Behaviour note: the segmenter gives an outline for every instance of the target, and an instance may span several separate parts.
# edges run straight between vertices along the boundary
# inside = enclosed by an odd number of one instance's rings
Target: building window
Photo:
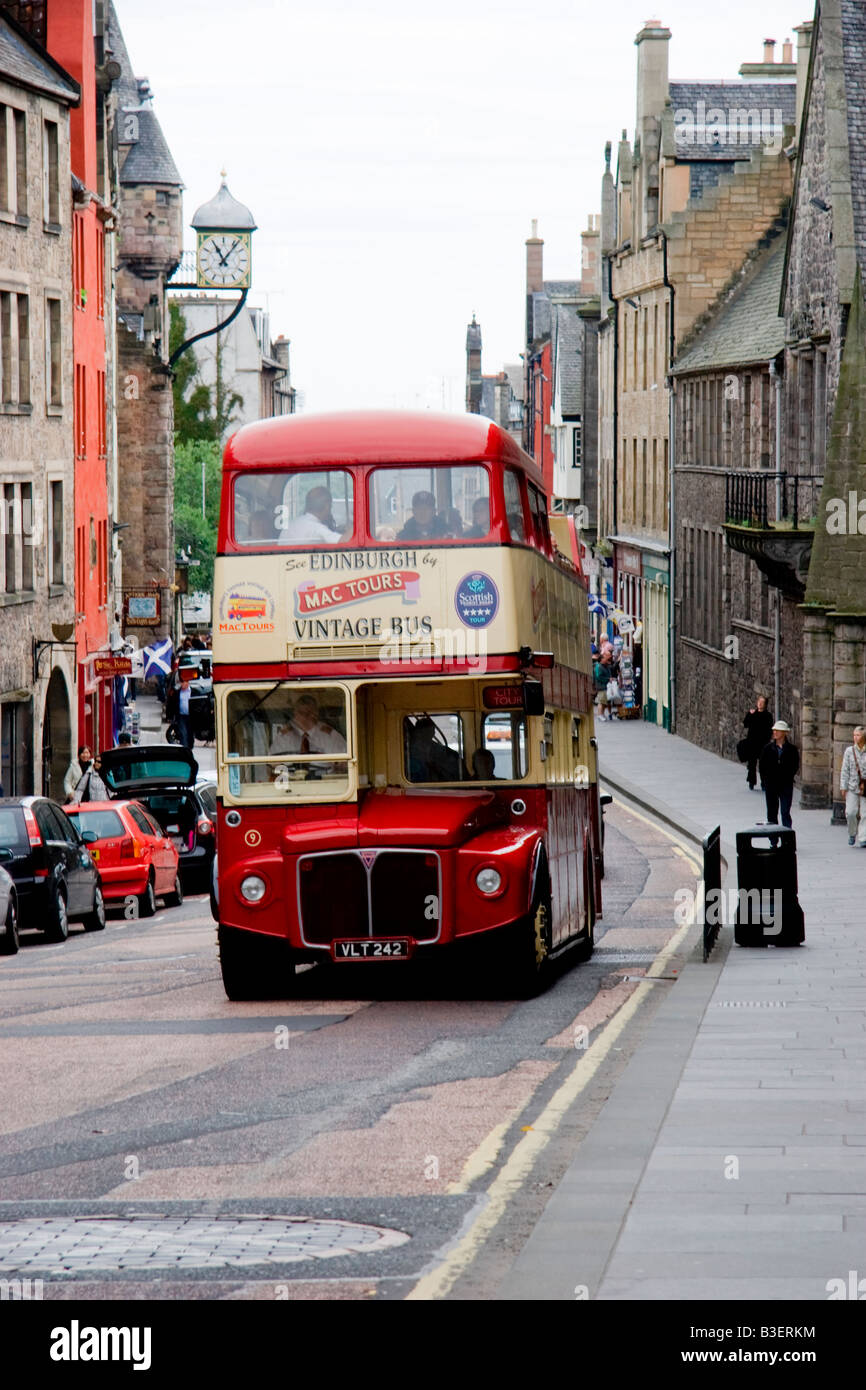
[[[86,291],[84,285],[85,239],[85,227],[84,218],[81,213],[74,213],[73,220],[72,251],[73,255],[73,302],[76,309],[83,310],[86,302]]]
[[[4,211],[26,217],[27,207],[26,126],[26,116],[24,112],[8,106],[0,105],[0,205]]]
[[[45,224],[52,227],[60,226],[59,160],[59,147],[58,126],[56,122],[46,119],[43,123],[43,219]]]
[[[29,322],[29,298],[20,293],[17,297],[18,377],[18,404],[30,404],[30,345]]]
[[[98,557],[97,536],[95,519],[91,516],[89,522],[89,563],[90,575],[92,576],[97,567]]]
[[[108,544],[107,540],[108,524],[107,519],[101,519],[98,524],[98,562],[97,566],[99,605],[104,608],[108,601]]]
[[[76,529],[75,564],[76,576],[76,591],[75,602],[78,613],[82,613],[84,608],[84,600],[86,585],[86,528],[79,525]]]
[[[103,319],[105,315],[105,235],[104,230],[101,226],[97,228],[96,247],[96,312],[98,318]]]
[[[80,458],[86,457],[86,369],[84,364],[78,362],[75,366],[74,395],[74,429],[76,444],[76,456]]]
[[[572,436],[572,467],[576,468],[580,468],[582,464],[582,421],[579,419],[573,423]]]
[[[64,532],[63,487],[62,481],[51,481],[50,486],[50,534],[51,538],[49,580],[50,585],[62,585],[65,579],[64,570]]]
[[[35,541],[33,523],[33,491],[31,483],[23,483],[20,489],[20,505],[22,536],[22,574],[21,587],[23,591],[28,592],[34,590],[33,573],[33,550]]]
[[[4,291],[0,293],[0,372],[2,372],[2,399],[4,404],[12,404],[14,399],[12,340],[12,303],[13,297],[11,293]]]
[[[46,365],[46,405],[61,406],[63,401],[62,388],[62,357],[61,304],[59,300],[50,298],[46,300],[45,317]]]
[[[100,458],[104,458],[106,454],[106,374],[104,370],[97,370],[97,420],[98,454]]]
[[[818,476],[823,475],[826,459],[827,430],[826,409],[827,354],[825,350],[819,349],[815,352],[814,367],[813,394],[812,453],[811,472]]]
[[[5,592],[14,593],[17,588],[17,537],[19,530],[19,514],[14,484],[5,484],[3,488],[3,523]]]

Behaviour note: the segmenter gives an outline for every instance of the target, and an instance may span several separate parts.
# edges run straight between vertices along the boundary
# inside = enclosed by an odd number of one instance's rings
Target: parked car
[[[135,801],[100,801],[63,808],[81,833],[93,831],[97,837],[90,845],[90,853],[98,865],[105,897],[110,905],[134,896],[137,901],[139,917],[151,917],[156,910],[156,898],[162,898],[167,907],[180,906],[184,900],[180,877],[178,848],[144,806]]]
[[[17,895],[14,882],[10,874],[0,866],[0,954],[7,955],[15,954],[19,948]],[[11,858],[11,851],[0,849],[0,865]]]
[[[195,789],[200,799],[204,805],[208,813],[212,817],[215,827],[217,822],[217,781],[209,774],[197,781]]]
[[[101,773],[112,799],[125,800],[132,798],[141,803],[177,847],[181,879],[187,890],[208,892],[215,849],[215,824],[195,788],[198,765],[191,750],[183,746],[169,745],[137,745],[103,751]]]
[[[70,921],[81,921],[87,931],[99,931],[105,928],[105,909],[100,875],[89,851],[89,845],[96,837],[87,832],[82,836],[60,806],[48,798],[28,796],[0,799],[0,848],[11,852],[3,865],[14,880],[18,901],[19,929],[39,928],[49,940],[64,941],[68,935]]]

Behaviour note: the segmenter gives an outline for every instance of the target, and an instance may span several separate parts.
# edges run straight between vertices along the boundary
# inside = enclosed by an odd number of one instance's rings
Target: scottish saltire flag
[[[607,615],[608,608],[607,604],[603,598],[597,594],[589,593],[588,598],[589,612],[599,614],[603,616]]]
[[[145,662],[144,671],[145,680],[156,677],[160,674],[170,675],[173,650],[171,638],[166,638],[142,649]]]

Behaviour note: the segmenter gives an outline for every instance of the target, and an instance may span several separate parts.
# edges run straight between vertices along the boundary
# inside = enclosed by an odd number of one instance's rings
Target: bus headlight
[[[476,874],[475,881],[476,886],[482,894],[490,896],[498,892],[502,883],[502,877],[496,869],[489,867],[484,867]]]
[[[240,890],[242,895],[246,901],[253,903],[259,902],[264,897],[267,886],[264,880],[259,875],[249,875],[243,879],[240,885]]]

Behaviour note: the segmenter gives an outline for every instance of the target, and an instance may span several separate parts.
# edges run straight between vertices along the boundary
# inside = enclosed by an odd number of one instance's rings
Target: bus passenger
[[[444,538],[447,534],[447,525],[442,517],[436,513],[435,499],[432,493],[427,491],[421,491],[414,494],[412,501],[412,513],[397,536],[398,541],[417,541]]]
[[[473,774],[474,780],[484,781],[496,779],[494,752],[485,748],[477,748],[472,755]]]
[[[439,732],[435,723],[428,715],[417,719],[409,731],[408,760],[408,779],[413,782],[463,781],[463,771],[459,755],[438,738]]]
[[[297,753],[332,754],[345,753],[347,748],[345,738],[333,727],[320,719],[318,702],[312,694],[305,694],[298,698],[289,722],[277,725],[277,736],[275,741],[279,746],[271,749],[272,753],[280,754]]]
[[[488,497],[480,497],[475,500],[472,509],[472,526],[464,533],[466,538],[472,538],[479,539],[487,536],[490,528],[490,510]]]
[[[330,544],[337,544],[344,538],[332,514],[333,499],[330,490],[323,486],[317,486],[308,492],[305,501],[305,510],[302,515],[289,521],[284,529],[279,532],[280,543],[324,542]]]

